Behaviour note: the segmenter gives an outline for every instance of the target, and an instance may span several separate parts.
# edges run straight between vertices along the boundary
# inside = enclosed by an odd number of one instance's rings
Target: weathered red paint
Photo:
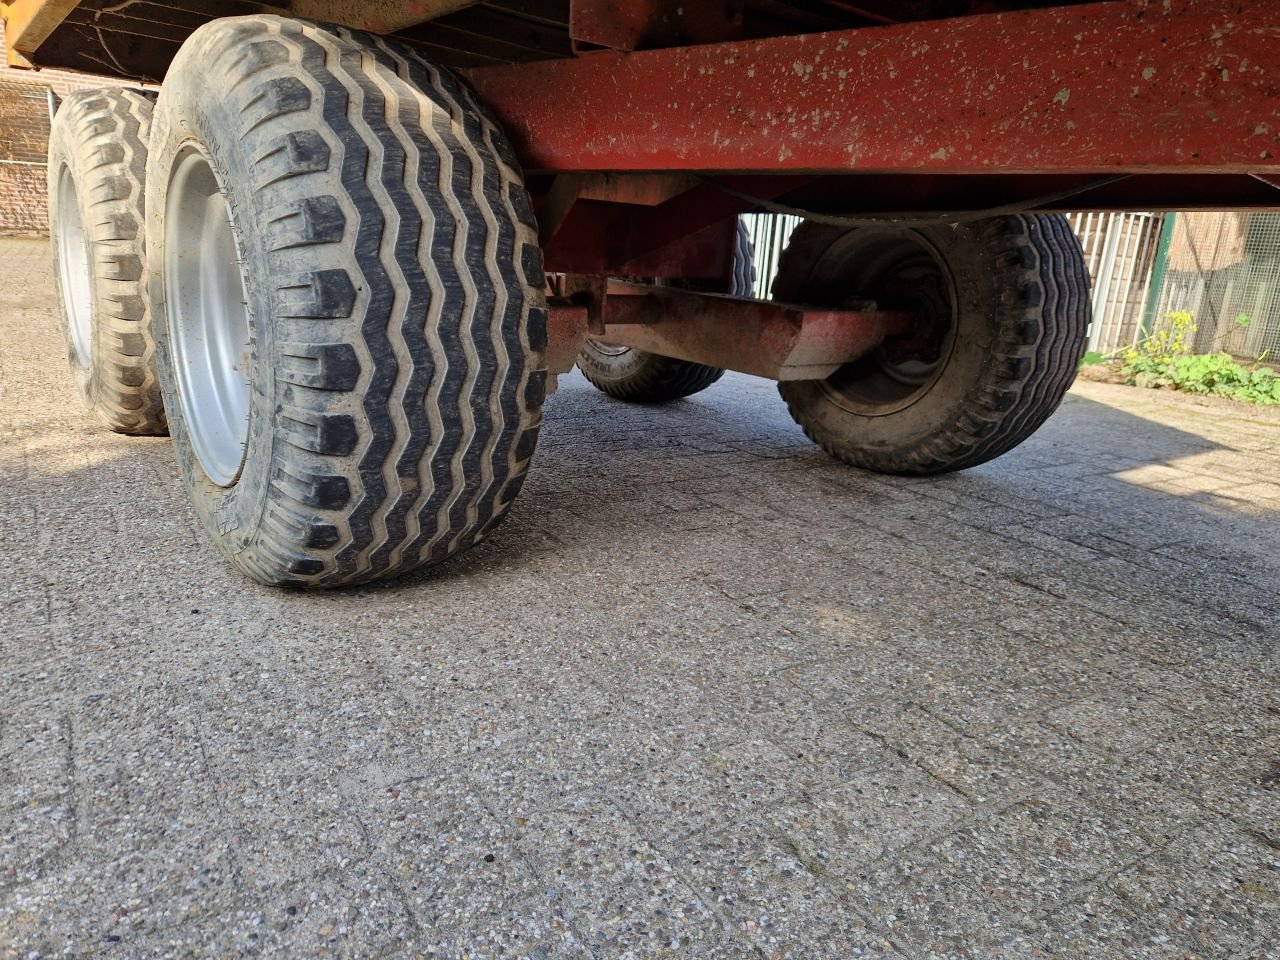
[[[651,277],[720,277],[731,269],[725,253],[732,249],[732,233],[725,234],[721,228],[732,230],[734,216],[750,206],[704,182],[657,205],[643,206],[580,200],[573,205],[544,249],[547,270],[580,273],[603,273]],[[810,177],[782,176],[745,178],[725,177],[725,183],[769,199],[808,183]]]
[[[876,347],[887,335],[910,333],[914,321],[908,313],[820,309],[610,280],[602,304],[552,300],[550,308],[548,357],[551,373],[566,372],[586,336],[668,356],[779,380],[822,379]],[[592,312],[597,313],[597,330],[589,332]]]
[[[588,310],[586,306],[572,303],[551,301],[548,308],[547,325],[547,342],[545,357],[548,373],[553,377],[572,370],[588,332]]]
[[[466,75],[502,119],[527,169],[563,171],[913,172],[955,173],[1174,172],[1255,173],[1280,170],[1280,25],[1275,0],[1115,0],[1103,3],[634,53],[603,52],[566,60],[468,70]]]

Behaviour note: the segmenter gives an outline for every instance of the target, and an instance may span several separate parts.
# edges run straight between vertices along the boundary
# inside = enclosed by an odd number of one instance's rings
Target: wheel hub
[[[899,304],[898,308],[913,315],[915,319],[913,331],[907,335],[887,337],[879,348],[881,368],[890,378],[905,384],[923,385],[931,377],[944,357],[947,335],[951,326],[951,306],[948,293],[936,272],[928,271],[912,276],[910,286],[891,298]]]
[[[81,217],[76,186],[69,167],[64,166],[59,176],[57,222],[58,239],[57,250],[57,266],[69,325],[71,343],[77,364],[83,368],[91,365],[92,337],[92,281],[89,248]]]
[[[195,454],[208,478],[218,486],[231,486],[237,481],[245,458],[251,390],[249,362],[251,348],[244,278],[230,220],[230,211],[207,157],[198,147],[188,145],[178,155],[172,168],[164,226],[164,277],[172,360],[182,411]]]
[[[955,295],[952,278],[928,242],[913,231],[866,231],[856,231],[848,243],[834,247],[827,261],[819,265],[819,290],[842,290],[842,302],[873,300],[880,309],[910,313],[916,318],[911,332],[886,338],[873,352],[842,368],[822,383],[822,388],[836,404],[850,412],[868,416],[889,415],[911,405],[928,391],[946,365],[954,341]]]

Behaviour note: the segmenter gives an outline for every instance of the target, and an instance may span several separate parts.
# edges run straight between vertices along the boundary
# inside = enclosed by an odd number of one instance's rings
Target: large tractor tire
[[[244,572],[263,583],[323,587],[372,581],[438,562],[478,542],[503,518],[522,485],[537,440],[545,388],[545,283],[533,214],[514,153],[493,119],[458,78],[391,40],[269,15],[211,21],[189,36],[170,68],[156,107],[147,184],[150,285],[166,403],[183,478],[197,514],[214,543]]]
[[[585,377],[601,391],[616,399],[637,403],[662,403],[684,398],[706,389],[722,377],[725,369],[667,357],[623,346],[587,340],[579,354],[578,365]],[[744,222],[739,219],[735,243],[733,275],[729,291],[733,296],[748,297],[753,295],[755,279],[754,248]]]
[[[49,144],[48,181],[49,220],[61,317],[70,363],[79,393],[96,416],[113,431],[127,434],[162,435],[168,431],[154,362],[155,350],[145,289],[144,216],[144,183],[152,103],[147,96],[130,90],[104,89],[72,93],[62,102],[52,122]]]
[[[1078,241],[1064,217],[1056,215],[1002,217],[960,225],[834,227],[809,223],[798,226],[783,254],[772,291],[776,300],[840,308],[873,300],[881,309],[910,311],[917,319],[913,332],[888,338],[876,350],[821,381],[784,382],[778,385],[792,415],[810,437],[832,455],[855,466],[892,474],[928,475],[967,468],[1002,455],[1029,437],[1054,412],[1073,379],[1084,348],[1089,314],[1089,278]]]

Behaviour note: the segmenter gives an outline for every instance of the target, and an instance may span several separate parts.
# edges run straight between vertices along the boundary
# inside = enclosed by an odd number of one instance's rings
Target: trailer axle
[[[824,309],[612,280],[549,300],[548,365],[552,376],[569,371],[586,339],[782,381],[823,379],[879,346],[888,335],[909,336],[916,329],[912,314],[878,310],[873,302],[860,303],[857,309]]]

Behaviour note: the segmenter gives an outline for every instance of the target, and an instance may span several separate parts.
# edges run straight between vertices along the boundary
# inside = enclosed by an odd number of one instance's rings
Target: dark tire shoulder
[[[1089,320],[1089,280],[1078,242],[1065,217],[1058,215],[1021,215],[994,218],[969,226],[1003,295],[998,306],[997,328],[988,362],[978,382],[946,384],[945,377],[934,387],[960,394],[953,418],[923,442],[896,450],[868,449],[856,437],[830,427],[830,420],[820,415],[812,383],[783,383],[778,386],[793,418],[813,441],[834,457],[852,465],[879,472],[908,475],[928,475],[968,468],[1001,456],[1031,436],[1057,408],[1075,376]],[[773,295],[787,299],[800,298],[799,274],[839,236],[839,228],[802,223],[781,257]]]
[[[88,244],[93,296],[91,358],[87,367],[79,367],[70,344],[69,322],[64,304],[62,320],[68,336],[68,350],[81,396],[100,421],[115,432],[139,435],[165,435],[168,429],[155,362],[155,342],[146,290],[144,207],[146,161],[153,104],[151,96],[121,87],[72,92],[63,99],[51,124],[49,178],[50,226],[56,255],[59,182],[64,163],[71,171],[80,201],[89,215],[82,218]]]

